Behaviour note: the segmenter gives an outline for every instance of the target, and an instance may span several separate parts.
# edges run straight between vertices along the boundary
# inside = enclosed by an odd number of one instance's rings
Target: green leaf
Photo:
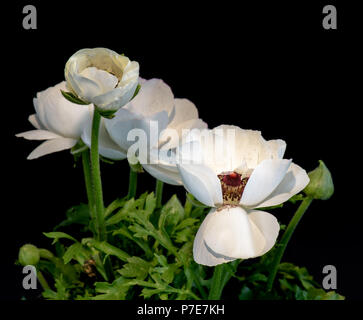
[[[54,291],[50,289],[46,289],[42,294],[44,298],[51,300],[68,300],[69,296],[69,294],[68,289],[67,291],[68,286],[67,282],[64,280],[62,274],[60,277],[55,280],[55,285],[56,291]]]
[[[295,299],[298,300],[307,300],[308,294],[308,292],[298,287],[296,289],[295,295]]]
[[[156,294],[159,294],[163,292],[164,290],[164,288],[153,289],[147,288],[143,288],[141,293],[141,297],[142,296],[146,299],[151,297],[152,296]]]
[[[312,288],[308,290],[307,296],[307,300],[343,300],[346,298],[345,297],[340,295],[334,291],[331,291],[327,292],[322,289]]]
[[[63,257],[63,260],[65,264],[69,263],[77,254],[79,254],[82,249],[82,244],[78,242],[77,242],[68,247],[68,248],[65,253]]]
[[[71,236],[63,232],[51,232],[45,233],[45,232],[43,233],[46,237],[51,238],[55,240],[51,243],[54,244],[58,241],[58,240],[63,238],[71,240],[76,242],[77,240]]]
[[[128,227],[128,228],[132,233],[133,231],[133,236],[135,237],[144,239],[146,241],[148,236],[150,235],[150,231],[137,224],[135,224],[133,225]]]
[[[107,255],[111,255],[116,257],[125,262],[127,262],[129,257],[130,257],[127,253],[120,249],[104,241],[101,242],[93,239],[87,238],[82,240],[83,243],[96,249],[106,254]]]
[[[168,264],[167,260],[165,256],[161,255],[154,254],[157,259],[158,263],[162,266],[160,267],[155,267],[154,270],[161,274],[161,278],[166,284],[170,284],[173,281],[175,272],[178,268],[177,265],[173,264]]]
[[[186,196],[189,202],[190,201],[193,205],[193,206],[201,208],[209,208],[209,206],[207,206],[202,203],[195,198],[191,193],[187,193]]]
[[[253,298],[253,293],[251,289],[247,286],[243,286],[241,290],[241,294],[240,292],[238,299],[239,297],[239,300],[252,300]]]
[[[181,230],[188,227],[196,226],[196,224],[200,221],[197,219],[192,218],[188,218],[183,220],[176,226],[175,231]]]
[[[145,213],[148,218],[151,214],[152,214],[156,207],[156,198],[153,192],[149,194],[148,194],[145,200]]]
[[[106,225],[108,226],[113,225],[118,223],[122,220],[129,216],[131,212],[136,212],[139,205],[143,204],[144,200],[145,199],[140,199],[134,200],[136,199],[131,199],[126,202],[125,203],[123,207],[115,214],[110,217],[106,220]]]
[[[109,215],[117,209],[121,208],[125,204],[126,200],[125,196],[124,198],[119,198],[113,201],[105,210],[105,217],[109,216]]]
[[[100,293],[93,298],[93,300],[124,300],[126,296],[129,286],[126,281],[123,277],[119,277],[111,284],[107,282],[96,282],[95,285],[95,289],[97,293]]]
[[[255,273],[250,276],[246,278],[248,279],[245,279],[250,282],[267,282],[267,278],[264,274],[260,273]]]
[[[153,254],[147,242],[143,240],[131,235],[131,234],[125,225],[122,225],[121,228],[118,229],[113,232],[112,235],[122,235],[127,238],[131,240],[137,244],[140,248],[144,250],[147,257],[150,258],[154,255]]]
[[[80,205],[72,207],[66,211],[66,219],[57,225],[54,229],[55,230],[59,229],[61,227],[65,227],[74,224],[78,224],[87,226],[89,223],[90,219],[90,215],[89,208],[87,204],[80,204]]]
[[[148,276],[149,270],[152,266],[150,263],[138,257],[133,256],[127,259],[128,262],[124,265],[122,269],[118,270],[119,273],[123,276],[127,278],[134,278],[138,279],[143,280]]]
[[[83,105],[89,105],[90,103],[82,101],[81,99],[77,97],[74,93],[70,92],[68,92],[61,90],[61,92],[64,98],[65,98],[69,101],[76,104]]]
[[[184,209],[176,195],[173,195],[170,199],[163,207],[161,210],[160,216],[158,224],[160,229],[164,227],[166,228],[169,227],[168,231],[176,226],[179,222],[179,221],[183,219],[184,215]]]
[[[177,232],[173,237],[174,238],[176,243],[180,243],[187,242],[194,238],[196,229],[192,228],[186,228],[182,230]]]

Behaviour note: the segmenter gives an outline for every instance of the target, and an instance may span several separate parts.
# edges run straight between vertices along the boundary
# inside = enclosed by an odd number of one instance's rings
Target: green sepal
[[[132,97],[130,101],[135,98],[137,94],[138,94],[141,88],[141,86],[142,85],[138,84]]]
[[[139,173],[143,173],[144,171],[142,166],[138,161],[136,164],[132,164],[129,162],[130,167],[134,172]]]
[[[103,117],[109,119],[111,119],[115,117],[115,112],[116,114],[117,110],[105,110],[98,108],[100,107],[95,106],[97,110],[100,114]]]
[[[91,104],[80,99],[74,94],[72,92],[68,92],[61,90],[62,95],[69,101],[76,104],[83,105],[88,105]]]

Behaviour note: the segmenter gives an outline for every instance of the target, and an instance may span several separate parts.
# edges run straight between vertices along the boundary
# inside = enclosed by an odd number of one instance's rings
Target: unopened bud
[[[327,200],[333,195],[334,191],[334,186],[331,174],[328,168],[327,168],[322,160],[319,160],[319,166],[312,171],[308,173],[309,179],[310,177],[310,182],[304,190],[304,193],[308,196],[314,199]]]
[[[40,258],[39,249],[33,245],[31,244],[25,244],[20,248],[19,253],[19,260],[20,264],[24,266],[29,265],[35,265],[39,262]]]

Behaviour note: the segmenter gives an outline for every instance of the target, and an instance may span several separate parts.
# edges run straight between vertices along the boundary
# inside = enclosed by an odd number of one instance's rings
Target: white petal
[[[118,78],[111,74],[106,71],[98,69],[95,67],[89,67],[81,71],[80,73],[81,75],[97,83],[99,87],[101,90],[101,92],[96,93],[93,97],[97,95],[105,93],[113,89],[117,86],[118,82]]]
[[[256,168],[259,163],[267,159],[280,159],[282,156],[286,146],[285,142],[281,140],[276,140],[266,141],[262,136],[260,131],[242,129],[236,126],[228,125],[221,125],[212,130],[214,136],[220,138],[215,140],[214,144],[218,143],[224,146],[219,148],[223,151],[223,155],[225,155],[225,162],[229,164],[227,169],[232,170],[240,166],[242,162],[246,163],[247,168],[253,169]],[[215,147],[212,145],[208,147],[213,153]],[[207,143],[210,144],[209,140]]]
[[[271,140],[267,141],[267,145],[270,150],[271,154],[277,155],[277,158],[282,159],[284,155],[286,148],[286,143],[285,141],[280,139],[275,139],[277,140]]]
[[[167,170],[159,165],[153,164],[142,164],[143,168],[150,174],[155,178],[165,183],[173,185],[182,185],[180,174],[173,171]]]
[[[262,251],[257,255],[259,256],[263,255],[271,249],[274,245],[279,234],[280,226],[276,218],[272,215],[267,212],[262,211],[258,210],[253,210],[247,213],[250,220],[255,224],[264,237],[266,242],[265,246]]]
[[[175,114],[173,119],[169,125],[169,127],[174,128],[175,128],[180,124],[183,122],[194,119],[198,119],[198,111],[196,107],[192,102],[187,99],[180,99],[176,98],[178,99],[174,99]]]
[[[169,86],[159,79],[151,79],[147,80],[141,81],[141,87],[139,92],[135,98],[127,105],[124,107],[131,111],[139,114],[145,117],[150,117],[154,114],[163,111],[167,112],[169,116],[173,110],[174,106],[174,97],[172,92]]]
[[[287,171],[291,164],[291,160],[281,159],[276,159],[274,160],[264,160],[255,168],[250,177],[245,188],[240,202],[243,206],[252,207],[257,205],[268,197],[275,189],[281,182],[285,176]]]
[[[77,140],[68,138],[58,138],[56,139],[48,140],[44,142],[40,145],[34,150],[30,153],[27,159],[30,160],[35,159],[48,154],[72,148],[77,142]]]
[[[65,82],[62,82],[57,85],[37,94],[37,98],[33,100],[35,109],[37,113],[37,118],[46,129],[64,137],[76,139],[78,140],[82,133],[84,127],[91,119],[91,110],[93,110],[93,105],[80,105],[72,103],[63,97],[60,90],[67,90],[66,87]]]
[[[167,129],[162,132],[160,136],[160,143],[168,141],[168,146],[171,148],[175,148],[182,142],[185,137],[189,134],[190,130],[196,129],[200,129],[202,130],[207,128],[208,126],[205,122],[200,119],[192,119],[180,123],[176,126],[173,128],[169,125]]]
[[[223,263],[229,262],[235,260],[234,258],[227,257],[214,253],[207,247],[204,240],[205,230],[209,222],[213,217],[216,213],[216,209],[214,207],[208,214],[203,221],[198,231],[194,240],[193,247],[193,256],[195,261],[200,264],[210,266],[214,266]]]
[[[33,114],[28,117],[28,121],[37,129],[44,129],[44,128],[37,117],[36,114]]]
[[[230,207],[228,206],[216,212],[207,224],[204,234],[204,239],[208,247],[215,252],[224,256],[236,258],[246,259],[258,256],[265,247],[266,243],[265,238],[255,224],[250,221],[246,212],[240,207]]]
[[[184,186],[187,190],[191,193],[201,202],[208,206],[212,207],[223,202],[221,186],[220,181],[214,172],[209,168],[203,165],[191,164],[193,165],[185,164],[179,164],[178,166]]]
[[[261,203],[257,207],[257,208],[273,206],[283,203],[302,190],[307,186],[310,180],[305,170],[293,163],[291,163],[290,167],[286,174],[284,178],[275,190]]]
[[[159,134],[167,126],[168,120],[168,114],[164,111],[154,114],[150,118],[146,118],[137,114],[133,113],[123,107],[122,109],[118,110],[115,117],[104,122],[108,132],[113,141],[119,145],[121,149],[127,151],[129,147],[135,143],[135,141],[129,141],[128,136],[129,132],[134,129],[139,129],[143,131],[147,137],[148,141],[146,141],[147,145],[153,147],[158,144],[158,140]],[[154,132],[153,128],[157,129],[157,132]],[[134,131],[136,134],[136,130]]]
[[[137,78],[135,80],[126,84],[122,87],[117,87],[107,92],[97,96],[93,97],[91,101],[100,109],[107,111],[112,110],[110,111],[115,111],[124,106],[130,101],[135,92],[137,85]]]
[[[32,130],[30,131],[25,132],[17,134],[16,133],[16,137],[20,137],[24,138],[28,140],[46,140],[51,139],[60,138],[62,137],[52,132],[45,130]]]

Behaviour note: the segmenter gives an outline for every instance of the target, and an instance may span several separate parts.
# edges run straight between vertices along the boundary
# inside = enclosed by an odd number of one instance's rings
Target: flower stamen
[[[236,172],[224,172],[220,174],[219,173],[218,178],[220,179],[223,197],[223,205],[238,205],[242,196],[245,187],[248,181],[249,177],[242,178],[242,175]]]

